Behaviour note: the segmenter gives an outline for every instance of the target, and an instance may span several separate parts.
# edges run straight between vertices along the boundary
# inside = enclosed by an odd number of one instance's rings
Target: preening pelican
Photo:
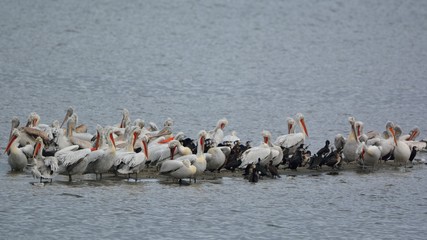
[[[357,150],[357,154],[360,156],[359,161],[359,162],[363,167],[368,166],[373,168],[374,169],[379,161],[381,155],[381,151],[380,148],[382,148],[375,145],[367,146],[365,142],[362,142],[359,146]]]

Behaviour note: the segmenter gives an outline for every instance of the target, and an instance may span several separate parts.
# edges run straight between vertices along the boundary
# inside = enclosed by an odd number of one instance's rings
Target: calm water
[[[87,124],[92,133],[97,124],[105,125],[119,123],[123,107],[129,109],[132,120],[139,118],[161,124],[168,116],[175,120],[174,131],[183,131],[193,139],[199,130],[213,128],[218,119],[225,117],[230,121],[225,132],[236,130],[241,139],[259,143],[262,129],[270,130],[274,138],[286,132],[286,117],[302,112],[305,116],[310,137],[307,142],[314,151],[338,133],[348,134],[347,118],[352,115],[365,123],[365,130],[383,131],[386,121],[391,120],[401,125],[405,132],[417,124],[421,130],[421,139],[426,137],[427,127],[425,110],[427,95],[427,2],[421,1],[102,1],[56,1],[4,0],[0,9],[0,74],[1,90],[0,141],[5,149],[12,116],[18,116],[23,123],[30,112],[36,111],[44,124],[63,118],[67,106],[74,106],[81,122]],[[251,184],[239,178],[226,178],[215,181],[205,181],[182,187],[153,180],[134,183],[119,180],[83,181],[69,184],[58,179],[51,186],[39,187],[29,184],[33,179],[25,174],[10,174],[6,156],[2,153],[0,165],[0,234],[6,239],[46,239],[96,237],[102,239],[122,238],[181,239],[204,238],[209,239],[288,238],[423,239],[427,229],[425,221],[427,216],[426,167],[419,165],[409,171],[381,171],[370,174],[345,172],[337,176],[328,175],[288,177]]]

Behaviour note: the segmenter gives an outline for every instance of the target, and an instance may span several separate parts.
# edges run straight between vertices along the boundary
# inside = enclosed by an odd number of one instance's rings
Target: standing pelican
[[[87,131],[87,126],[83,124],[79,125],[78,124],[78,118],[76,113],[75,112],[73,107],[71,106],[67,108],[66,114],[60,126],[61,129],[62,127],[67,120],[72,117],[75,119],[75,125],[76,123],[75,132],[78,133],[86,133]]]
[[[344,159],[347,163],[355,161],[359,158],[358,154],[356,152],[358,148],[359,144],[359,140],[357,136],[357,133],[355,123],[356,122],[354,117],[349,117],[348,122],[349,120],[350,126],[350,132],[348,137],[345,143],[343,150]]]
[[[296,118],[302,132],[296,133],[292,133],[294,128],[294,125],[290,119],[288,117],[288,130],[289,134],[279,136],[274,143],[276,145],[281,146],[282,149],[284,149],[285,157],[289,157],[286,155],[293,155],[299,146],[304,143],[305,137],[309,137],[305,122],[305,119],[302,113],[297,113]]]
[[[8,155],[8,162],[11,168],[11,171],[21,171],[27,166],[28,162],[28,158],[32,156],[34,150],[33,146],[29,144],[22,147],[18,147],[19,145],[20,132],[17,128],[13,129],[11,137],[9,141],[5,150],[5,153],[9,154]]]
[[[112,167],[113,166],[116,159],[116,147],[112,128],[108,128],[106,131],[106,136],[105,138],[108,145],[108,147],[93,152],[93,157],[92,155],[88,156],[90,157],[90,162],[87,167],[84,173],[95,173],[96,175],[96,179],[98,179],[98,173],[100,176],[100,181],[102,178],[102,174],[108,172]]]
[[[401,136],[402,131],[400,127],[401,126],[395,125],[394,128],[390,128],[390,131],[392,135],[395,145],[395,147],[393,153],[394,157],[394,161],[396,165],[404,165],[406,168],[406,165],[409,160],[411,154],[411,150],[409,146],[403,141],[398,138]]]
[[[130,174],[135,173],[135,181],[137,181],[138,177],[138,173],[143,169],[145,168],[145,164],[147,159],[149,155],[147,143],[149,138],[145,135],[141,137],[141,139],[143,151],[136,153],[126,155],[121,159],[120,160],[119,164],[115,163],[118,165],[117,172],[121,173],[122,174],[128,174],[128,178],[130,178]]]

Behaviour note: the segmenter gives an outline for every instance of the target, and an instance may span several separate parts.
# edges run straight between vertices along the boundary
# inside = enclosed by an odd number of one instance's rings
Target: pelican
[[[380,147],[381,152],[381,156],[380,159],[384,160],[388,160],[392,154],[394,150],[395,146],[393,142],[395,140],[393,140],[391,131],[394,131],[394,124],[390,121],[389,120],[386,124],[386,129],[383,133],[383,137],[377,137],[370,139],[367,141],[367,145],[374,145]]]
[[[226,148],[230,151],[232,150],[229,147],[212,147],[205,153],[206,163],[207,161],[206,170],[213,172],[213,171],[217,171],[219,172],[221,167],[225,164],[226,158],[224,151],[227,151]]]
[[[17,128],[13,129],[11,137],[9,141],[5,150],[5,153],[9,154],[8,155],[8,162],[11,168],[11,171],[21,171],[26,167],[28,163],[28,159],[33,155],[34,149],[33,145],[28,144],[22,147],[18,147],[19,145],[19,139],[21,135],[20,131]]]
[[[77,115],[74,111],[74,108],[71,106],[67,108],[66,114],[60,126],[58,127],[62,128],[62,127],[67,120],[71,117],[75,118],[75,123],[77,127],[75,128],[75,132],[79,133],[83,133],[87,132],[87,126],[83,124],[79,125],[77,125],[78,123],[78,119]]]
[[[356,161],[359,157],[356,152],[358,148],[359,144],[359,140],[357,136],[356,128],[355,123],[356,122],[354,117],[349,117],[348,121],[349,121],[351,129],[348,137],[343,148],[344,159],[347,163],[351,162]]]
[[[356,152],[360,157],[360,163],[363,167],[367,166],[371,166],[374,170],[381,156],[381,147],[375,146],[376,145],[367,146],[365,142],[362,142],[359,146]]]
[[[203,130],[199,132],[198,137],[197,144],[198,142],[197,149],[197,153],[195,154],[185,155],[180,157],[175,160],[180,161],[181,161],[185,159],[189,159],[191,163],[191,164],[195,166],[197,170],[195,176],[200,175],[206,170],[206,164],[207,166],[206,158],[204,154],[204,149],[207,132]]]
[[[271,149],[271,159],[273,166],[278,166],[283,160],[283,152],[280,146],[278,146],[271,142],[271,133],[268,131],[263,131],[262,135],[264,136],[264,142],[268,144],[268,145]],[[263,161],[261,161],[260,164],[265,166],[269,164],[269,162]]]
[[[43,156],[42,151],[44,147],[44,145],[43,141],[41,137],[37,137],[36,140],[36,144],[34,148],[33,157],[33,164],[29,166],[31,166],[31,171],[33,175],[33,177],[38,178],[40,179],[40,183],[45,179],[50,179],[52,182],[52,179],[54,175],[58,170],[58,161],[56,157],[47,157]]]
[[[289,134],[279,136],[274,143],[274,144],[279,146],[283,149],[287,155],[293,155],[298,147],[302,144],[304,143],[305,137],[308,137],[308,133],[305,122],[305,119],[302,113],[297,113],[296,118],[297,116],[297,121],[299,125],[302,132],[297,133],[293,133],[294,125],[290,119],[288,117],[288,130]]]
[[[177,158],[186,155],[191,155],[192,153],[191,149],[182,145],[180,141],[176,140],[173,140],[166,144],[163,144],[156,146],[158,147],[149,148],[150,150],[150,155],[148,161],[152,166],[156,165],[159,166],[166,160],[171,159],[171,157],[173,157]]]
[[[102,178],[102,174],[108,172],[113,166],[116,159],[116,147],[112,128],[108,128],[106,131],[106,140],[108,147],[94,151],[88,158],[90,162],[89,163],[84,173],[96,173],[96,180],[99,173],[100,177],[100,181]]]
[[[228,124],[228,120],[225,118],[219,120],[218,121],[215,128],[212,130],[208,132],[206,139],[211,139],[212,143],[213,141],[214,146],[217,146],[218,144],[223,142],[224,134],[223,130]]]
[[[194,165],[191,165],[190,161],[187,159],[183,159],[185,160],[179,161],[171,160],[165,161],[161,168],[159,173],[163,175],[167,175],[179,180],[180,184],[184,178],[193,178],[196,173],[197,169]]]
[[[409,133],[409,134],[402,135],[398,138],[401,140],[406,141],[415,141],[415,139],[419,136],[420,132],[420,130],[418,126],[415,126]]]
[[[141,139],[142,144],[143,148],[143,151],[136,153],[126,155],[121,159],[120,160],[117,171],[118,172],[122,174],[128,174],[128,178],[130,178],[130,174],[135,173],[135,181],[137,181],[138,177],[138,173],[143,169],[145,168],[145,164],[147,159],[149,155],[147,144],[148,140],[148,138],[145,134]]]
[[[92,146],[91,142],[87,140],[81,139],[77,137],[74,136],[74,132],[76,121],[75,123],[75,118],[72,118],[72,117],[68,119],[67,126],[66,136],[71,144],[72,145],[79,145],[81,149],[82,148],[91,148]],[[92,134],[89,139],[90,139],[94,136]]]
[[[394,128],[390,128],[390,131],[392,135],[394,141],[395,147],[393,153],[394,157],[394,161],[396,165],[404,165],[406,168],[406,165],[409,160],[411,154],[411,150],[409,146],[403,141],[398,138],[401,136],[402,131],[400,127],[401,126],[395,125]]]
[[[263,130],[262,134],[263,138],[263,142],[258,146],[250,148],[244,151],[241,156],[242,163],[240,164],[239,168],[243,169],[247,167],[250,164],[254,164],[258,163],[258,159],[263,165],[266,165],[271,159],[272,161],[272,155],[270,146],[268,144],[268,137],[266,136],[267,132]]]

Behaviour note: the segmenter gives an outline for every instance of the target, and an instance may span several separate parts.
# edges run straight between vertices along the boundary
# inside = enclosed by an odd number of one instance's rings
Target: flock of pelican
[[[293,118],[287,118],[288,134],[277,137],[274,142],[270,131],[262,131],[262,142],[259,146],[242,145],[239,138],[234,131],[224,136],[224,129],[228,123],[227,119],[220,119],[214,129],[207,131],[202,129],[198,134],[196,141],[185,137],[183,132],[172,132],[173,120],[168,117],[161,130],[152,122],[146,125],[144,120],[138,119],[131,122],[129,111],[123,108],[121,123],[104,126],[97,125],[95,134],[89,134],[87,126],[78,124],[78,118],[73,108],[69,106],[62,124],[57,120],[50,124],[41,124],[39,115],[33,112],[29,115],[25,126],[20,126],[19,118],[13,117],[9,140],[5,150],[11,171],[30,171],[35,178],[51,181],[58,174],[67,176],[71,182],[73,175],[94,174],[96,179],[102,179],[102,175],[106,173],[123,174],[129,177],[134,173],[136,180],[141,171],[148,169],[175,179],[196,179],[206,171],[218,172],[222,169],[254,169],[255,165],[268,168],[273,175],[278,176],[276,168],[283,166],[290,169],[308,165],[309,169],[317,169],[324,164],[336,169],[344,162],[354,162],[363,167],[372,167],[374,170],[381,161],[393,160],[396,166],[404,166],[414,158],[417,151],[426,150],[426,140],[416,141],[421,131],[416,127],[404,136],[401,128],[392,122],[387,122],[383,134],[374,131],[363,133],[363,122],[356,121],[354,117],[349,118],[350,130],[347,138],[337,133],[333,147],[327,139],[325,146],[313,155],[304,145],[304,141],[309,135],[303,114],[299,113]],[[298,125],[300,131],[295,131]]]

